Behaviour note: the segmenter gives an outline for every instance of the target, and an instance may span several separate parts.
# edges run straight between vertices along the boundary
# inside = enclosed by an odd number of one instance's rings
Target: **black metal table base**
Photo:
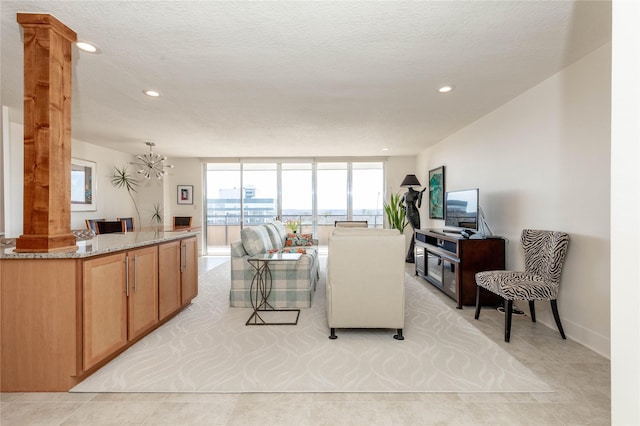
[[[265,309],[263,310],[255,310],[247,321],[245,325],[297,325],[300,313],[300,309]],[[276,313],[281,312],[296,312],[295,321],[291,322],[269,322],[264,319],[260,314],[261,313],[272,312]]]
[[[252,280],[250,289],[253,312],[245,324],[246,326],[253,325],[297,325],[300,314],[300,309],[276,309],[267,301],[272,290],[272,275],[269,266],[271,259],[265,258],[259,258],[257,259],[251,258],[247,261],[257,270]],[[286,322],[278,321],[271,322],[264,319],[263,315],[267,313],[278,313],[280,312],[296,312],[295,321]]]

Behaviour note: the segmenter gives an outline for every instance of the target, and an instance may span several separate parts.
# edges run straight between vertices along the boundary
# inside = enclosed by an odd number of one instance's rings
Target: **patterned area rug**
[[[329,340],[325,309],[324,263],[327,259],[322,256],[321,279],[314,296],[313,308],[302,309],[297,326],[244,326],[251,313],[251,309],[229,308],[230,265],[228,261],[221,264],[200,262],[200,293],[192,305],[71,390],[75,392],[323,392],[553,392],[552,388],[426,290],[424,282],[406,273],[406,321],[404,342],[393,339],[394,330],[338,330],[338,340]]]

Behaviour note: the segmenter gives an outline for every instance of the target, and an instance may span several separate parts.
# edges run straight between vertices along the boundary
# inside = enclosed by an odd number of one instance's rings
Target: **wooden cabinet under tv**
[[[475,305],[476,291],[475,274],[480,271],[495,270],[505,270],[505,240],[501,238],[465,238],[456,233],[446,233],[441,230],[415,230],[415,273],[425,279],[457,302],[457,308],[461,309],[463,305]],[[485,305],[497,305],[502,301],[499,297],[489,292],[483,292],[481,303]]]

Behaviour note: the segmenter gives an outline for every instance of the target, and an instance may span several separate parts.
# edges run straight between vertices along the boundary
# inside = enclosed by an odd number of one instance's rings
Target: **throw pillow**
[[[305,249],[300,247],[291,247],[287,248],[284,248],[269,250],[269,253],[274,253],[278,252],[283,253],[296,253],[305,254],[307,253]]]
[[[313,246],[313,241],[312,234],[304,234],[288,233],[287,238],[285,242],[285,247],[298,246]]]
[[[244,248],[248,254],[252,256],[257,254],[266,252],[269,250],[274,248],[272,244],[266,228],[263,226],[256,226],[248,227],[241,230],[241,238]]]
[[[279,235],[281,240],[281,243],[277,246],[281,247],[284,246],[287,236],[287,231],[284,225],[281,221],[275,221],[271,223]]]
[[[284,240],[280,235],[278,231],[273,223],[270,223],[265,225],[265,227],[267,231],[271,241],[273,249],[274,248],[279,248],[283,246],[284,244]]]

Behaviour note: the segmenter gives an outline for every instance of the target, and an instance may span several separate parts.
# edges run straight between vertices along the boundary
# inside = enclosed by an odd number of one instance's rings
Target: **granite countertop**
[[[41,253],[14,253],[15,247],[0,249],[0,259],[48,259],[81,258],[95,256],[112,252],[116,252],[184,238],[197,235],[200,231],[193,231],[147,231],[137,232],[117,233],[98,235],[91,239],[76,242],[77,250],[73,251]]]

